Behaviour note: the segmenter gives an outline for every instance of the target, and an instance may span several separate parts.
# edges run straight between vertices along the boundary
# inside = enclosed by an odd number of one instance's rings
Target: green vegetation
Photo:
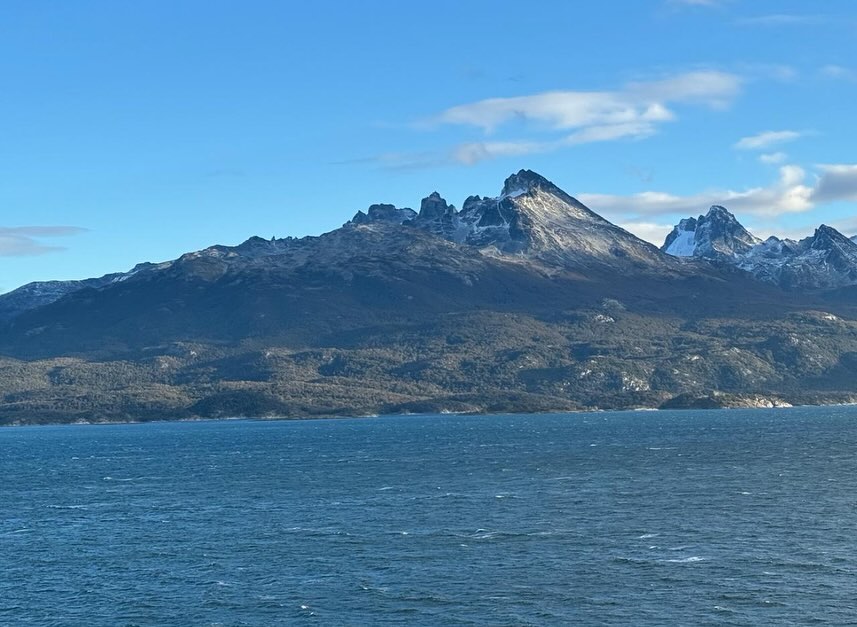
[[[235,416],[300,417],[419,412],[478,412],[555,411],[599,408],[761,406],[782,403],[848,402],[857,397],[857,323],[822,312],[806,311],[763,322],[732,318],[682,319],[633,313],[613,299],[599,307],[558,313],[549,318],[519,313],[475,312],[438,315],[431,321],[377,325],[319,337],[315,342],[288,346],[251,338],[238,344],[175,343],[122,359],[101,360],[89,357],[60,357],[35,360],[0,358],[0,424],[52,422],[145,420]]]

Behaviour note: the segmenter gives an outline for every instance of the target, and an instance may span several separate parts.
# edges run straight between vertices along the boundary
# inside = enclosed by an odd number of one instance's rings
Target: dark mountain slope
[[[785,291],[722,259],[674,258],[611,224],[535,173],[522,171],[508,179],[498,198],[469,198],[460,213],[435,193],[424,200],[418,213],[380,205],[323,237],[271,240],[253,238],[236,247],[214,246],[163,264],[141,266],[117,281],[75,289],[51,303],[24,307],[0,329],[0,421],[140,419],[241,415],[294,416],[419,411],[539,411],[594,407],[653,407],[674,399],[715,398],[744,403],[850,400],[857,391],[857,332],[853,291]],[[847,251],[840,239],[822,229],[805,251]],[[840,273],[844,267],[832,257],[824,257]]]

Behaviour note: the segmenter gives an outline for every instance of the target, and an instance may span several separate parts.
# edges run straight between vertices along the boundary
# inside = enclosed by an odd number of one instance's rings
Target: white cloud
[[[728,105],[739,93],[743,81],[737,75],[721,71],[707,70],[700,70],[685,73],[659,80],[631,83],[626,88],[627,94],[633,98],[651,102],[653,107],[657,107],[661,113],[660,120],[671,120],[672,116],[665,106],[665,102],[674,102],[704,104],[718,108]]]
[[[465,125],[478,127],[489,133],[512,121],[520,121],[538,124],[560,131],[584,128],[592,126],[625,125],[635,123],[651,124],[673,120],[676,115],[667,108],[667,103],[697,103],[719,106],[732,100],[740,90],[741,79],[735,75],[717,71],[696,71],[657,81],[631,83],[619,91],[555,91],[509,98],[493,98],[448,108],[432,120],[439,124]]]
[[[453,149],[451,157],[453,161],[469,165],[485,160],[502,157],[517,156],[546,152],[554,149],[556,144],[547,142],[508,141],[510,142],[473,142],[462,144]]]
[[[661,246],[666,238],[673,228],[673,225],[649,222],[633,221],[618,221],[617,225],[640,238],[657,246]]]
[[[661,107],[644,103],[637,103],[616,93],[606,92],[566,92],[548,92],[529,96],[489,99],[450,108],[439,115],[437,121],[444,124],[477,126],[490,133],[506,123],[517,120],[543,124],[554,130],[567,130],[595,125],[622,124],[638,121],[651,122],[671,119],[671,115]]]
[[[572,145],[616,140],[625,138],[632,139],[642,139],[653,134],[656,129],[649,123],[628,123],[586,127],[559,140],[537,142],[533,141],[488,141],[463,143],[454,148],[446,161],[451,160],[455,162],[470,165],[486,160],[505,157],[544,153]]]
[[[578,195],[579,199],[595,211],[606,215],[633,216],[650,216],[668,214],[695,215],[713,204],[725,205],[733,212],[761,216],[773,216],[785,213],[797,213],[807,211],[814,206],[814,189],[804,184],[806,174],[802,168],[792,165],[783,165],[779,171],[779,179],[767,187],[756,187],[743,190],[711,190],[689,195],[677,195],[656,191],[647,191],[626,196],[592,193]]]
[[[802,136],[802,133],[794,130],[784,130],[780,131],[765,131],[754,135],[741,138],[738,142],[734,144],[734,148],[741,150],[756,150],[765,149],[771,146],[784,143],[795,140]]]
[[[857,202],[857,164],[821,164],[814,167],[816,172],[811,185],[807,185],[807,175],[803,168],[795,165],[784,165],[779,168],[779,178],[769,185],[741,190],[710,190],[688,195],[677,195],[659,191],[646,191],[625,196],[593,193],[578,194],[578,198],[594,210],[647,240],[655,243],[664,225],[645,219],[651,216],[675,214],[686,216],[702,213],[713,204],[723,205],[736,214],[760,218],[770,226],[770,219],[780,215],[806,212],[821,204],[842,201]],[[835,222],[831,225],[847,234],[857,234],[857,217]],[[797,236],[777,229],[774,224],[771,229],[777,235]],[[800,230],[806,234],[811,234],[812,228]]]
[[[773,153],[764,153],[759,156],[759,161],[764,164],[769,165],[774,165],[784,163],[788,157],[787,153],[781,152],[775,152]]]
[[[724,108],[740,93],[742,79],[736,75],[715,70],[699,70],[657,80],[632,82],[615,91],[553,91],[508,98],[493,98],[451,107],[422,124],[427,126],[452,125],[476,127],[489,135],[506,126],[516,123],[532,130],[551,131],[557,134],[553,139],[539,141],[519,140],[467,142],[453,149],[448,157],[453,161],[468,164],[492,158],[545,152],[572,145],[623,139],[640,139],[656,133],[660,125],[676,119],[676,113],[669,107],[680,104]]]
[[[624,138],[640,139],[654,134],[656,130],[652,124],[644,122],[631,122],[624,124],[602,125],[591,126],[574,133],[566,138],[563,143],[568,145],[616,140]]]
[[[26,226],[24,227],[0,227],[0,256],[33,256],[63,250],[62,246],[44,244],[40,239],[45,238],[74,235],[85,231],[79,227],[63,226]]]

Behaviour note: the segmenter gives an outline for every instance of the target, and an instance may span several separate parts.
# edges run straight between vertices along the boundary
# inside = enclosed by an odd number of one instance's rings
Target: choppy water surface
[[[542,416],[459,417],[439,416],[296,422],[241,421],[104,426],[0,428],[0,624],[76,625],[480,624],[752,624],[857,622],[857,407],[783,410],[609,413]]]

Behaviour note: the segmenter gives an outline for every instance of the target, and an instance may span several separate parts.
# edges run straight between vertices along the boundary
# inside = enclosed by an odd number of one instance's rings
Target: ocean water
[[[308,624],[511,625],[605,624],[610,625],[753,625],[857,622],[857,407],[690,412],[642,412],[490,417],[422,416],[295,422],[236,421],[98,426],[17,427],[0,430],[0,625],[295,625]]]

